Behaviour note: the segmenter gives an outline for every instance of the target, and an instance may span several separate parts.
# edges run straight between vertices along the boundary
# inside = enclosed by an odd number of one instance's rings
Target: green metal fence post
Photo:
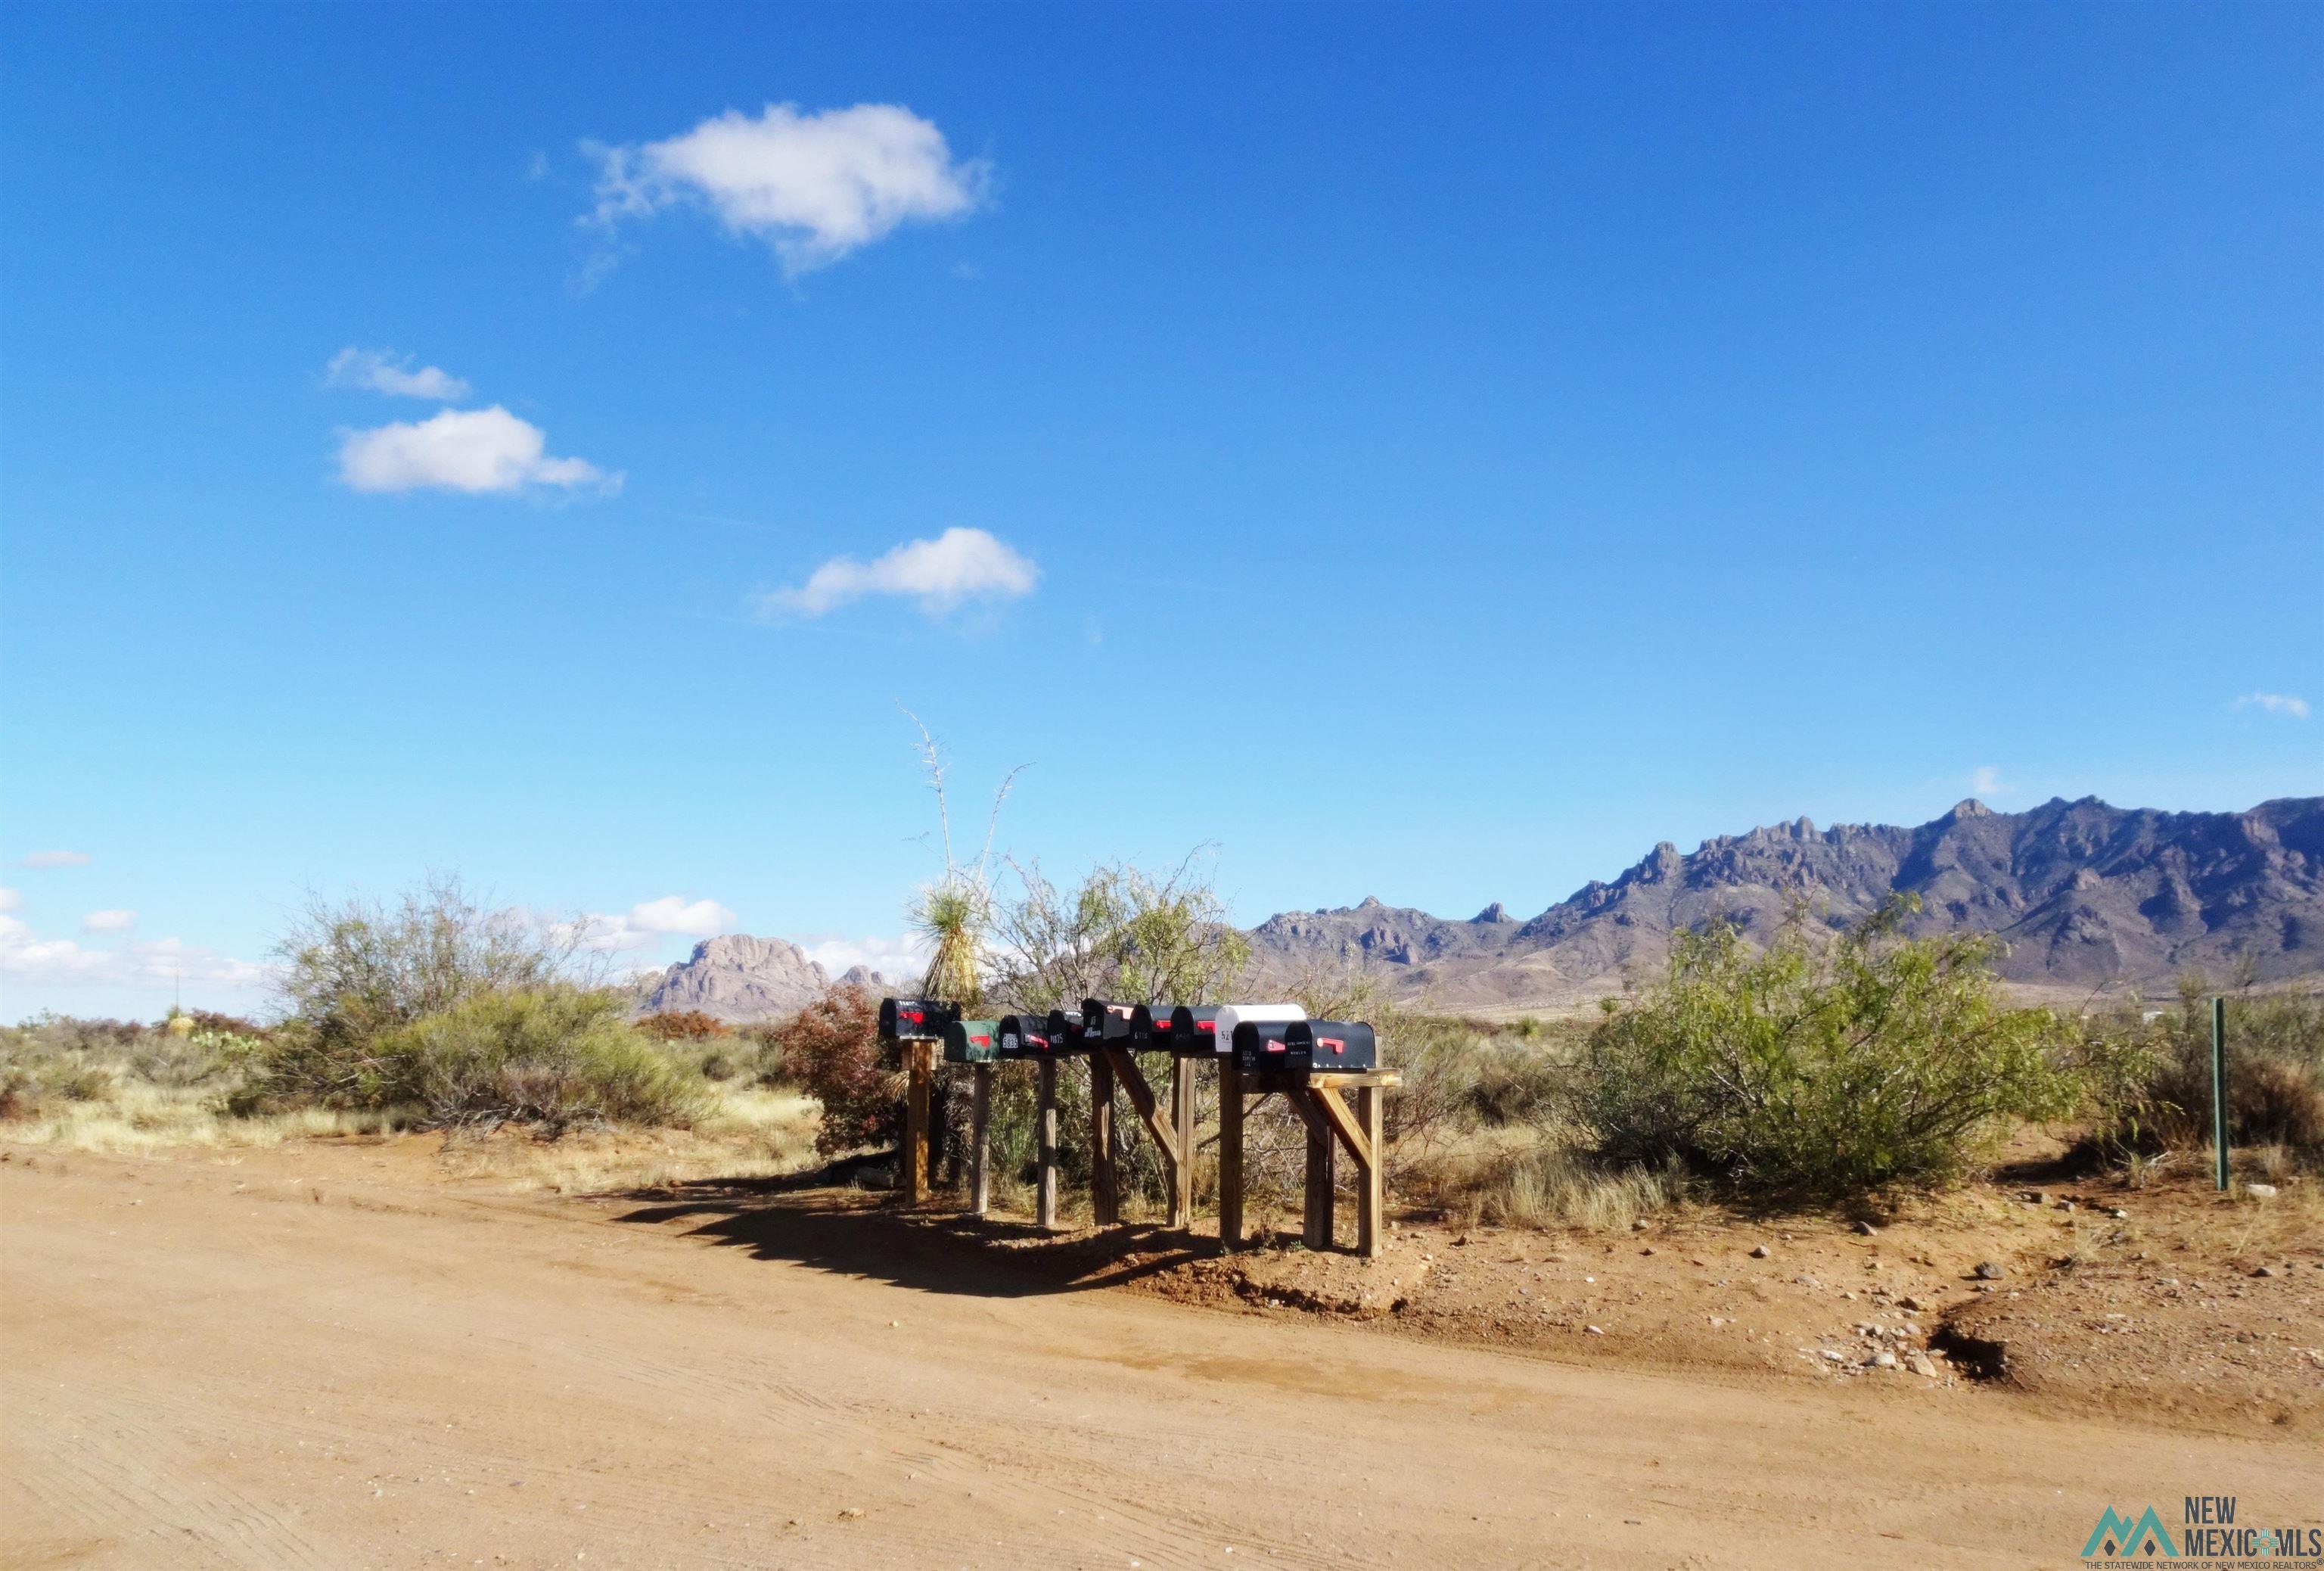
[[[2212,1063],[2212,1087],[2218,1189],[2223,1193],[2230,1187],[2228,1149],[2229,1128],[2226,1059],[2226,1014],[2224,996],[2214,997],[2211,1025]]]

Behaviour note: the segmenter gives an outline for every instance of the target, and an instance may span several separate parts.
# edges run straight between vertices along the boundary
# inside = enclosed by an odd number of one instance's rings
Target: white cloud
[[[863,965],[901,985],[914,984],[927,971],[928,954],[925,942],[915,934],[892,937],[810,936],[795,940],[810,960],[819,963],[835,980],[856,965]]]
[[[516,492],[533,485],[566,487],[596,486],[609,492],[618,489],[622,478],[579,458],[547,457],[544,431],[497,405],[476,411],[446,410],[423,421],[397,423],[346,433],[339,452],[340,479],[353,489],[369,492],[400,492],[432,487],[472,494]]]
[[[1986,765],[1976,768],[1970,778],[1970,788],[1972,795],[1981,799],[2015,793],[2018,788],[2014,784],[2004,781],[1997,766]]]
[[[91,934],[124,932],[133,929],[136,921],[136,911],[127,909],[107,909],[91,911],[83,917],[81,925],[84,931]]]
[[[408,366],[409,356],[399,359],[389,353],[348,347],[334,356],[325,370],[326,385],[449,402],[465,399],[471,391],[469,383],[432,365],[411,371]]]
[[[670,934],[699,938],[731,930],[736,922],[734,911],[708,898],[688,901],[684,896],[673,895],[636,904],[626,913],[590,913],[575,921],[553,924],[549,930],[558,939],[591,953],[614,953],[650,947]]]
[[[2237,711],[2254,708],[2273,715],[2280,715],[2304,720],[2310,717],[2311,707],[2305,698],[2296,696],[2260,691],[2255,691],[2237,698],[2231,707]]]
[[[22,905],[22,897],[20,892],[13,888],[0,886],[0,913],[12,912],[21,909]]]
[[[21,859],[20,865],[29,868],[52,868],[87,865],[93,860],[88,854],[71,850],[45,850],[31,853]]]
[[[792,276],[831,263],[909,221],[950,220],[973,211],[981,199],[987,171],[981,162],[956,163],[939,128],[899,105],[867,104],[807,114],[787,104],[769,106],[755,118],[732,109],[667,141],[613,147],[585,145],[601,164],[594,222],[604,227],[682,203],[706,207],[731,232],[765,240]]]
[[[71,984],[158,989],[191,986],[255,992],[268,984],[272,975],[268,968],[171,938],[111,949],[88,947],[69,939],[44,939],[14,917],[0,916],[0,974],[22,982],[42,984]]]
[[[673,933],[694,937],[707,937],[730,929],[735,921],[735,912],[713,900],[704,899],[688,902],[682,896],[672,895],[632,906],[626,921],[633,929],[650,933]]]
[[[954,527],[935,539],[914,541],[897,547],[868,564],[847,557],[835,558],[820,566],[802,586],[757,596],[761,615],[784,613],[814,618],[870,594],[915,598],[927,615],[941,615],[968,599],[1010,599],[1030,594],[1040,576],[1037,565],[983,530]]]

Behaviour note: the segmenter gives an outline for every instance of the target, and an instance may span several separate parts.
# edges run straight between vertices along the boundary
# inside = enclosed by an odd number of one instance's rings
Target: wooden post
[[[1242,1247],[1244,1221],[1244,1106],[1241,1073],[1230,1057],[1220,1059],[1219,1211],[1222,1252],[1232,1252]]]
[[[1311,1251],[1325,1251],[1333,1246],[1334,1228],[1334,1142],[1331,1128],[1308,1103],[1309,1093],[1303,1088],[1290,1093],[1305,1116],[1306,1130],[1305,1214],[1302,1242]]]
[[[1092,1090],[1092,1205],[1093,1223],[1099,1226],[1111,1226],[1119,1223],[1119,1193],[1112,1138],[1113,1067],[1102,1050],[1092,1054],[1089,1059]]]
[[[908,1044],[906,1122],[899,1164],[902,1169],[899,1178],[906,1204],[918,1204],[926,1199],[928,1187],[928,1152],[933,1073],[933,1044],[918,1040]]]
[[[1172,1118],[1176,1151],[1169,1223],[1174,1227],[1190,1227],[1193,1216],[1194,1175],[1195,1142],[1195,1061],[1185,1058],[1174,1058],[1172,1072]]]
[[[1357,1114],[1369,1151],[1369,1160],[1362,1161],[1358,1191],[1358,1254],[1365,1259],[1376,1258],[1379,1249],[1384,1197],[1384,1091],[1379,1086],[1364,1086],[1357,1091]]]
[[[990,1151],[989,1125],[993,1065],[982,1062],[973,1067],[973,1083],[970,1194],[970,1212],[980,1218],[988,1214],[990,1196]]]
[[[1038,1064],[1038,1159],[1037,1221],[1042,1228],[1054,1228],[1057,1219],[1059,1117],[1056,1098],[1056,1060],[1044,1056]]]

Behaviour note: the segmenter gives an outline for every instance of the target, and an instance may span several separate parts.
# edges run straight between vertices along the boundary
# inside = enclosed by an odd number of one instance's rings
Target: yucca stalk
[[[911,924],[931,945],[931,958],[921,984],[922,996],[954,1003],[970,1012],[983,1004],[986,967],[985,947],[994,915],[991,883],[992,846],[999,812],[1019,771],[1013,768],[996,791],[984,843],[973,863],[957,860],[950,836],[945,778],[947,766],[938,744],[918,717],[906,711],[921,734],[918,749],[937,804],[944,869],[941,876],[918,892],[908,912]]]

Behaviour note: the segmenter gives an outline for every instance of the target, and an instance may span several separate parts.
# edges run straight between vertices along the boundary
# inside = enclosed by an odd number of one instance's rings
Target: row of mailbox
[[[1167,1052],[1184,1058],[1230,1059],[1241,1071],[1305,1074],[1316,1070],[1368,1070],[1379,1067],[1377,1038],[1365,1022],[1309,1020],[1296,1003],[1270,1003],[1169,1008],[1084,1000],[1080,1009],[1015,1013],[987,1021],[964,1020],[958,1005],[930,1000],[889,998],[881,1006],[880,1032],[884,1042],[939,1041],[947,1062],[973,1063],[1065,1057],[1091,1052],[1101,1042],[1134,1051]]]

